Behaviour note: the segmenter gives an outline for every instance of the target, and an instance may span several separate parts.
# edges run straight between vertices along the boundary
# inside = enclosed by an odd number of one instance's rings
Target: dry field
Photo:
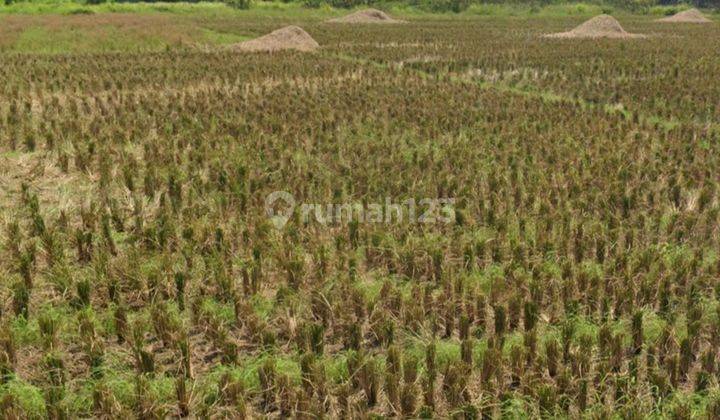
[[[0,220],[0,418],[288,418],[454,417],[459,418],[720,418],[720,190],[720,24],[663,24],[648,17],[618,17],[625,31],[647,37],[628,39],[547,39],[544,34],[570,30],[590,17],[425,18],[384,25],[329,23],[317,18],[234,19],[123,15],[4,17],[2,30],[20,34],[0,40],[0,45]],[[453,223],[319,223],[294,216],[280,229],[266,215],[266,196],[284,190],[306,203],[366,203],[448,197],[455,198]],[[19,53],[13,50],[27,29],[38,25],[64,34],[70,26],[86,34],[118,34],[155,47],[161,37],[168,47],[112,52]],[[198,42],[198,33],[232,34],[236,42],[292,24],[302,27],[320,46],[313,51],[246,52]],[[86,48],[104,48],[93,38]]]

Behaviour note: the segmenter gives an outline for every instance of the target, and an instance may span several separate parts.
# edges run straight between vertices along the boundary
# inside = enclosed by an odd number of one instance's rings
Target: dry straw
[[[231,48],[236,51],[253,52],[259,52],[263,51],[268,52],[286,50],[313,51],[319,48],[319,44],[305,31],[301,28],[297,26],[287,26],[255,39],[235,44]]]
[[[611,16],[604,14],[592,18],[570,31],[544,35],[547,38],[566,38],[570,39],[595,38],[610,38],[619,39],[644,38],[646,35],[629,33],[625,31],[617,20]]]
[[[671,16],[656,20],[659,22],[668,23],[712,23],[712,20],[707,18],[698,10],[693,8],[685,11],[680,12],[672,16]]]
[[[404,21],[395,19],[391,17],[384,12],[376,9],[369,8],[355,12],[346,16],[329,20],[328,22],[335,23],[380,23],[385,24],[400,23],[404,23]]]

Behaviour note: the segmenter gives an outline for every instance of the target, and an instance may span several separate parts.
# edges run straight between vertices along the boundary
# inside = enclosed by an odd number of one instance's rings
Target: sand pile
[[[657,20],[658,22],[675,23],[711,23],[712,21],[704,16],[699,10],[695,9],[688,9],[690,10],[683,11],[671,16]]]
[[[646,37],[640,34],[632,34],[625,31],[617,20],[611,16],[603,14],[592,18],[572,30],[567,32],[548,34],[544,37],[553,38],[640,38]]]
[[[339,18],[332,19],[327,22],[335,23],[402,23],[402,20],[397,20],[392,18],[384,12],[376,9],[369,8],[355,12],[349,15]]]
[[[252,52],[261,51],[276,51],[292,49],[302,51],[312,51],[319,48],[319,44],[306,32],[301,28],[297,26],[287,26],[255,39],[231,45],[231,49],[238,51]]]

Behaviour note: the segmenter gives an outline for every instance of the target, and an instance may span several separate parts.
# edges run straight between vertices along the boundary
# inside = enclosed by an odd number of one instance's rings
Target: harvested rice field
[[[672,19],[616,13],[499,16],[411,14],[400,11],[322,10],[285,15],[280,9],[228,13],[110,12],[0,16],[0,419],[123,418],[677,418],[720,419],[720,107],[720,25],[716,14],[695,10]]]

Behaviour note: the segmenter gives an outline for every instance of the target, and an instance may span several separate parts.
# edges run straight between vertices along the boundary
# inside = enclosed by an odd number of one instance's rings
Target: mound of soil
[[[355,12],[349,15],[339,18],[332,19],[327,22],[335,23],[402,23],[405,21],[397,20],[392,18],[384,12],[376,9],[369,8]]]
[[[672,16],[671,16],[657,20],[658,22],[673,23],[711,23],[712,21],[704,16],[699,10],[693,8],[685,11],[680,12]]]
[[[553,38],[617,38],[621,39],[634,38],[642,38],[646,36],[639,34],[632,34],[625,31],[617,20],[611,16],[603,14],[592,18],[572,30],[567,32],[548,34],[544,37]]]
[[[306,32],[301,28],[297,26],[287,26],[255,39],[231,45],[231,49],[238,51],[250,52],[267,51],[276,51],[292,49],[302,51],[312,51],[319,48],[319,44]]]

